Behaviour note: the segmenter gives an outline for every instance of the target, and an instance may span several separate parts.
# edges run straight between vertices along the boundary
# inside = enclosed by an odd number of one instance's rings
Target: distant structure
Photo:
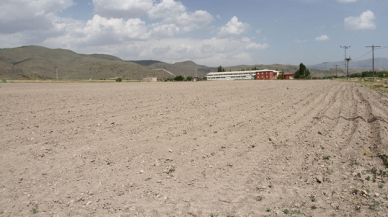
[[[265,69],[264,70],[260,70],[240,71],[220,72],[211,72],[207,74],[207,80],[254,80],[252,79],[260,80],[264,80],[277,79],[277,78],[281,73],[280,71]]]
[[[278,75],[282,73],[279,71],[265,69],[263,70],[256,71],[256,80],[266,80],[277,79]]]
[[[142,79],[144,80],[142,81],[147,82],[157,82],[157,77],[147,77]]]
[[[283,75],[282,73],[282,78],[286,80],[294,79],[294,74],[290,73],[284,73]]]
[[[207,74],[207,80],[249,80],[254,79],[255,74],[256,76],[256,71],[231,71],[229,72],[211,72]]]

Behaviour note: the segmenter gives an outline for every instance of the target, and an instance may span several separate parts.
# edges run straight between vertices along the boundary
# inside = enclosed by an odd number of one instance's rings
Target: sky
[[[36,45],[52,48],[69,49],[82,54],[102,53],[117,56],[125,60],[158,60],[169,63],[191,60],[198,64],[210,66],[230,66],[244,64],[288,64],[297,65],[302,63],[307,65],[344,60],[346,51],[340,46],[350,46],[346,53],[353,61],[372,58],[371,48],[365,46],[382,46],[375,49],[375,57],[388,57],[388,0],[183,0],[179,1],[175,0],[0,0],[0,48],[10,48],[31,45]]]

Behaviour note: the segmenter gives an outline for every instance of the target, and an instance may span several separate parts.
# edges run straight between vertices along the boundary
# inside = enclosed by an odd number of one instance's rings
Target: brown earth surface
[[[384,154],[388,154],[388,102],[385,97],[359,84],[327,81],[221,81],[217,82],[121,83],[14,83],[0,84],[0,216],[266,216],[386,216],[388,212],[388,171],[383,162]]]

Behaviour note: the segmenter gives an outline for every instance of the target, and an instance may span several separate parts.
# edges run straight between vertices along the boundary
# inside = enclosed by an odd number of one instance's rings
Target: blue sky
[[[70,49],[80,54],[101,53],[114,55],[126,60],[144,60],[148,59],[159,60],[171,63],[188,60],[208,66],[248,64],[271,64],[276,63],[297,65],[302,62],[308,65],[318,63],[344,60],[344,50],[339,46],[351,46],[346,53],[354,60],[371,58],[370,48],[364,46],[379,45],[384,49],[376,50],[375,57],[388,57],[388,1],[384,0],[198,0],[184,0],[180,1],[172,0],[1,0],[0,5],[0,47],[7,48],[28,45],[39,45],[51,48]]]

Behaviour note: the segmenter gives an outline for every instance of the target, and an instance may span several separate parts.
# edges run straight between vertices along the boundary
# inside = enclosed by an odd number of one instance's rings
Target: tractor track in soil
[[[385,172],[384,164],[377,156],[388,152],[388,106],[382,96],[357,84],[326,81],[227,81],[223,82],[189,82],[97,84],[1,84],[0,100],[5,103],[0,109],[1,116],[0,162],[3,166],[0,170],[0,216],[25,216],[31,214],[32,207],[39,205],[37,216],[194,216],[265,216],[278,216],[284,214],[284,210],[310,216],[384,216],[388,209],[382,202],[388,202],[386,189],[378,186],[388,179],[388,176],[378,175],[376,182],[366,180],[372,167]],[[369,191],[369,197],[351,193],[355,189]]]

